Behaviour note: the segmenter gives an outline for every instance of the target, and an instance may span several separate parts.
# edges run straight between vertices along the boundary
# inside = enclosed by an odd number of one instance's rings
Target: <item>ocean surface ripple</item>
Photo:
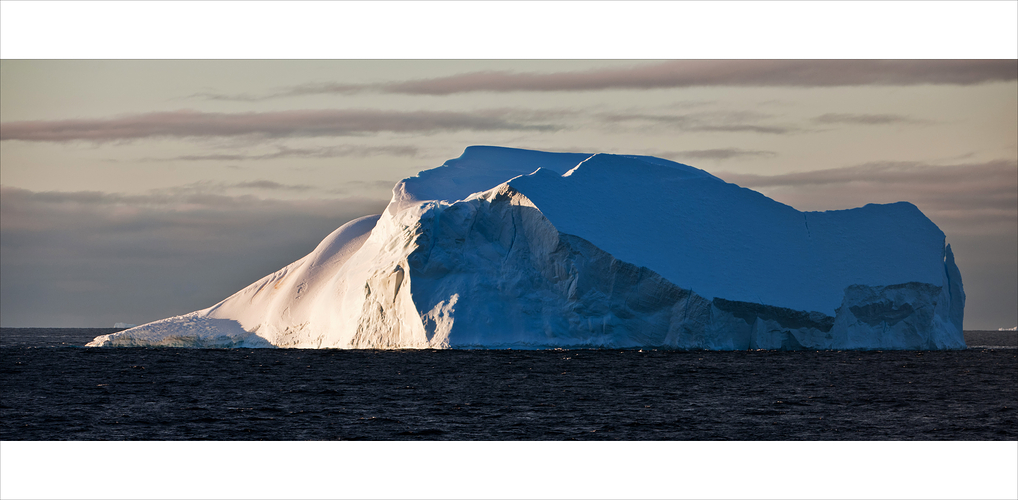
[[[740,351],[736,352],[625,350],[348,350],[97,348],[76,347],[109,329],[0,329],[0,440],[733,440],[1018,440],[1018,352],[1007,334],[968,338],[971,348],[963,351]]]

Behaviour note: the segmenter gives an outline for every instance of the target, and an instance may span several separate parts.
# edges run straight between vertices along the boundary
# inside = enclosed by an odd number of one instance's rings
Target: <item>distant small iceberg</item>
[[[1014,326],[1016,327],[1006,328],[998,328],[998,331],[1018,331],[1018,326]]]
[[[121,322],[116,322],[113,326],[113,328],[132,328],[137,326],[137,324],[133,324]]]

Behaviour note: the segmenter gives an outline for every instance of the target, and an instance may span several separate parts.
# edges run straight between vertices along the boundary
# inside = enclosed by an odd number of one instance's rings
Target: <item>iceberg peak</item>
[[[826,212],[803,212],[684,164],[649,156],[545,152],[489,146],[470,146],[457,158],[397,183],[385,213],[351,221],[328,236],[311,254],[209,308],[95,339],[92,345],[182,344],[267,345],[282,347],[394,348],[452,348],[652,347],[702,349],[928,349],[965,348],[961,332],[965,297],[961,277],[943,233],[912,204],[905,202]]]

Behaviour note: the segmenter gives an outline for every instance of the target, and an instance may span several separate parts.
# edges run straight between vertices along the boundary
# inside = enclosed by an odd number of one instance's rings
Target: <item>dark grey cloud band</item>
[[[472,113],[433,111],[393,111],[353,109],[349,110],[301,110],[251,113],[217,113],[186,110],[137,114],[109,118],[7,122],[0,125],[0,140],[44,141],[48,142],[83,141],[100,142],[158,137],[184,138],[253,136],[274,137],[311,137],[352,136],[383,132],[410,133],[427,133],[464,130],[483,131],[509,130],[532,131],[553,131],[555,127],[544,124],[525,123],[513,119],[511,110],[484,110]]]
[[[499,71],[480,71],[435,78],[365,84],[348,84],[340,82],[309,83],[277,89],[261,95],[203,92],[191,97],[220,100],[256,101],[274,98],[329,94],[353,94],[363,92],[421,95],[446,95],[471,92],[545,92],[652,89],[720,86],[749,87],[822,87],[887,85],[900,86],[923,85],[969,85],[1018,80],[1018,61],[1012,60],[678,60],[665,62],[636,64],[629,67],[546,73]]]

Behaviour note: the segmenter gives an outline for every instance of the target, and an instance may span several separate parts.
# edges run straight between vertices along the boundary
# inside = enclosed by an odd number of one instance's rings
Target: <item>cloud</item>
[[[802,210],[825,210],[850,208],[869,203],[890,203],[904,200],[914,203],[948,234],[985,234],[1003,231],[1013,233],[1018,220],[1018,162],[1011,160],[998,160],[982,163],[940,165],[918,162],[875,162],[847,167],[770,176],[716,172],[717,176],[741,186],[760,190],[769,196]]]
[[[411,133],[428,133],[467,130],[483,131],[506,130],[553,131],[557,127],[547,124],[537,124],[511,120],[508,116],[527,116],[526,112],[507,110],[485,110],[469,113],[438,111],[397,111],[351,109],[347,110],[303,110],[250,113],[216,113],[185,110],[128,115],[110,118],[5,122],[0,129],[0,140],[44,141],[49,142],[81,141],[102,142],[158,137],[191,138],[252,136],[276,138],[281,137],[323,137],[364,135],[382,132]]]
[[[73,199],[80,203],[117,203],[127,205],[143,204],[147,206],[179,206],[183,203],[195,203],[199,205],[212,204],[220,206],[236,204],[241,207],[252,201],[252,197],[240,197],[229,195],[232,190],[254,190],[266,192],[302,192],[318,190],[315,186],[300,184],[284,184],[269,180],[258,179],[234,183],[207,181],[198,181],[182,185],[153,189],[142,195],[126,195],[115,193],[91,192],[37,192],[35,198],[41,200],[52,196],[61,201],[67,201]]]
[[[871,162],[859,165],[831,169],[801,172],[769,176],[746,174],[728,174],[738,178],[748,186],[762,187],[785,186],[814,186],[876,181],[881,182],[917,182],[921,183],[966,182],[1004,181],[1010,184],[1017,182],[1016,162],[1011,160],[998,160],[984,163],[951,165],[938,165],[920,162]]]
[[[685,60],[621,69],[609,69],[545,74],[501,72],[476,72],[440,78],[386,84],[382,87],[386,92],[437,95],[475,91],[557,91],[670,88],[700,86],[780,86],[803,87],[830,86],[946,84],[964,85],[1018,79],[1018,64],[1014,61],[847,61],[840,60],[792,61],[758,60],[727,61]]]
[[[395,182],[390,180],[378,180],[374,181],[350,181],[343,183],[343,187],[335,188],[325,192],[336,194],[349,194],[354,192],[359,193],[391,193]]]
[[[879,125],[899,123],[925,123],[927,121],[910,118],[902,115],[890,114],[856,114],[834,113],[829,113],[815,117],[812,121],[823,124],[847,124],[870,125]]]
[[[268,190],[306,191],[314,187],[307,185],[303,185],[281,184],[273,181],[265,180],[258,180],[254,181],[250,181],[231,184],[230,187],[239,188],[244,188]]]
[[[148,158],[147,161],[236,161],[269,160],[287,158],[310,158],[363,157],[381,155],[408,157],[416,157],[419,153],[419,148],[415,146],[359,146],[347,145],[345,146],[336,146],[309,148],[294,148],[283,146],[278,146],[276,152],[260,154],[222,154],[186,155],[164,158]]]
[[[720,148],[716,149],[691,150],[662,152],[659,155],[679,161],[688,160],[706,159],[711,160],[724,160],[743,157],[773,157],[778,154],[772,151],[754,150],[745,150],[737,148]]]
[[[469,72],[445,77],[368,84],[314,83],[278,89],[261,95],[202,93],[194,96],[212,99],[249,101],[285,97],[326,94],[349,94],[368,92],[420,95],[445,95],[468,92],[555,92],[617,90],[636,90],[716,86],[760,87],[818,87],[884,85],[967,85],[1018,80],[1018,61],[1010,60],[679,60],[647,64],[636,64],[631,67],[545,73],[498,71]]]
[[[781,125],[764,123],[760,121],[767,118],[771,115],[749,112],[709,112],[704,113],[680,114],[670,115],[639,113],[605,113],[598,115],[601,120],[610,123],[621,123],[638,122],[670,126],[685,131],[722,132],[749,132],[767,134],[785,134],[802,131],[801,129],[788,125]]]
[[[252,102],[260,101],[274,98],[329,94],[354,94],[365,90],[370,87],[365,85],[345,84],[323,82],[325,83],[310,83],[289,87],[280,88],[266,94],[258,95],[247,93],[235,94],[207,91],[199,92],[187,97],[209,100]]]
[[[233,196],[203,192],[199,187],[139,195],[102,192],[39,192],[0,186],[0,289],[0,314],[4,326],[110,326],[117,321],[140,323],[207,307],[249,284],[310,252],[325,236],[350,219],[383,211],[389,196],[279,200],[249,195]],[[252,181],[253,187],[273,190],[272,182]]]

